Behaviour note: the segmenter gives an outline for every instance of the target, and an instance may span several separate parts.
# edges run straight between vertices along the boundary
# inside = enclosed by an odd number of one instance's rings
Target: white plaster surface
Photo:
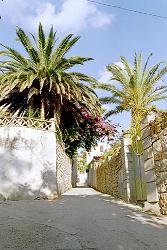
[[[102,156],[104,153],[106,149],[107,151],[110,147],[110,145],[106,143],[102,142],[99,142],[97,146],[93,147],[89,153],[87,153],[87,164],[89,164],[93,159],[93,157],[98,156]]]
[[[0,199],[22,199],[42,197],[44,198],[52,196],[55,194],[57,186],[56,173],[56,138],[53,132],[39,130],[31,128],[21,127],[11,127],[7,128],[1,127],[0,130]]]
[[[81,185],[86,185],[87,183],[87,177],[88,179],[87,173],[80,173],[78,177],[79,177],[79,181],[78,185],[80,186]]]

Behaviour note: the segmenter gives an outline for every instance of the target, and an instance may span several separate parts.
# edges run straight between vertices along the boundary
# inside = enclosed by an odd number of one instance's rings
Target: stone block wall
[[[156,182],[159,200],[160,209],[163,214],[167,214],[167,130],[165,129],[160,132],[156,141],[153,141],[154,162],[155,166],[155,173],[153,173],[153,178],[156,178]]]
[[[142,122],[141,127],[141,132],[143,144],[143,156],[135,155],[131,149],[131,141],[129,135],[123,135],[121,147],[120,151],[109,159],[102,161],[92,161],[88,176],[89,178],[89,185],[102,192],[110,194],[129,202],[134,202],[145,205],[146,210],[152,210],[156,212],[160,212],[163,214],[167,214],[167,113],[164,113],[157,117],[152,114],[147,116]]]
[[[89,170],[88,179],[89,177],[89,185],[101,192],[113,195],[118,197],[118,173],[121,167],[121,163],[120,159],[121,159],[120,155],[120,151],[119,153],[110,159],[104,160],[103,161],[93,160],[91,163],[91,167]]]
[[[159,209],[162,214],[167,214],[167,119],[166,114],[162,114],[154,120],[154,116],[150,116],[145,119],[145,125],[142,130],[144,150],[144,166],[147,183],[147,202],[155,207],[155,206]]]
[[[9,200],[32,199],[53,199],[71,187],[71,163],[69,159],[65,154],[62,148],[58,145],[54,131],[46,130],[42,130],[34,128],[4,126],[6,127],[0,127],[0,200],[11,199]]]
[[[92,187],[101,192],[109,194],[122,199],[128,202],[133,202],[136,200],[135,189],[134,170],[135,172],[134,164],[134,160],[130,145],[131,143],[129,135],[124,135],[122,140],[122,144],[120,150],[115,153],[112,157],[110,156],[105,160],[94,160],[91,162],[91,166],[89,170],[88,177],[88,184]]]

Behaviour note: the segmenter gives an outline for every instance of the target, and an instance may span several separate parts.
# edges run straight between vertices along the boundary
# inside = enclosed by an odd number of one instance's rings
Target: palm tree
[[[111,80],[116,81],[117,85],[113,83],[114,84],[104,84],[102,83],[98,84],[94,84],[94,87],[99,88],[110,91],[111,95],[110,97],[101,98],[101,102],[104,104],[115,104],[116,106],[114,110],[110,110],[106,115],[106,118],[115,113],[119,113],[125,111],[129,111],[131,114],[131,129],[130,129],[132,140],[132,146],[136,153],[141,154],[142,152],[141,139],[141,129],[140,127],[141,121],[149,110],[153,107],[153,102],[163,99],[167,97],[167,86],[161,85],[158,83],[167,72],[167,67],[160,68],[162,62],[160,62],[155,65],[151,67],[148,67],[149,60],[152,54],[149,55],[143,67],[142,62],[142,56],[141,52],[138,56],[135,52],[134,59],[134,64],[132,67],[128,62],[125,57],[121,57],[121,65],[113,64],[108,65],[107,68],[111,75]]]
[[[26,52],[26,57],[17,51],[11,48],[1,44],[5,50],[0,52],[0,56],[4,56],[8,59],[0,62],[0,70],[2,73],[0,76],[0,88],[2,103],[10,106],[11,110],[16,111],[18,105],[14,105],[13,99],[16,101],[18,95],[22,99],[25,109],[28,107],[30,113],[38,108],[40,109],[41,120],[51,116],[55,116],[54,117],[58,127],[60,123],[61,113],[61,108],[64,102],[69,101],[78,105],[79,101],[86,105],[96,113],[100,110],[100,105],[97,97],[94,92],[89,86],[90,83],[97,82],[94,78],[79,72],[74,72],[69,69],[77,65],[82,65],[86,62],[93,59],[88,57],[75,56],[67,57],[66,54],[76,43],[80,37],[74,37],[71,33],[67,36],[59,43],[57,42],[56,35],[52,27],[47,37],[43,30],[41,22],[39,25],[37,38],[32,34],[32,39],[29,38],[21,28],[17,28],[16,32],[18,40],[24,48]],[[25,110],[21,107],[21,114]],[[25,104],[25,99],[27,102],[27,106]]]

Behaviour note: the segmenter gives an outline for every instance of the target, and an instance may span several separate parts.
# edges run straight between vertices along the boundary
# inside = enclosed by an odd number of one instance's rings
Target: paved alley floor
[[[167,218],[161,217],[151,216],[142,212],[135,206],[124,203],[115,199],[110,196],[99,193],[90,188],[76,188],[67,192],[59,199],[55,201],[20,201],[0,202],[0,250],[66,250],[89,250],[146,250],[167,250]]]

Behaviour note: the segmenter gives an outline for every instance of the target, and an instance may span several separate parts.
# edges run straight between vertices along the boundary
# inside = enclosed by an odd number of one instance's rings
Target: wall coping
[[[23,117],[0,117],[0,127],[24,127],[37,129],[46,131],[55,132],[56,132],[56,126],[55,122],[53,118],[48,121],[49,120],[43,120],[35,118]]]

